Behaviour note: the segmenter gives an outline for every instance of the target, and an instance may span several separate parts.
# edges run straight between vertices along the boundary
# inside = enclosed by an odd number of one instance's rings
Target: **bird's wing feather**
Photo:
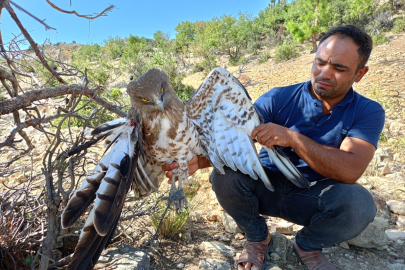
[[[211,163],[218,171],[223,173],[222,165],[226,165],[234,170],[238,169],[242,172],[249,175],[254,179],[261,178],[268,189],[273,190],[272,186],[260,163],[258,156],[251,137],[250,136],[254,128],[264,122],[252,104],[248,93],[241,83],[227,70],[220,68],[215,68],[208,76],[195,93],[186,104],[188,113],[194,124],[196,124],[201,137],[201,143],[204,148]],[[278,146],[269,149],[265,147],[269,154],[270,159],[289,180],[299,187],[309,187],[310,183],[291,162]]]
[[[95,204],[89,215],[83,228],[73,257],[67,269],[92,269],[97,261],[102,251],[111,240],[119,219],[125,199],[125,197],[130,188],[136,168],[138,165],[138,159],[142,142],[138,136],[139,140],[132,140],[133,130],[137,131],[137,125],[130,120],[125,120],[124,124],[117,124],[117,120],[114,120],[113,124],[105,124],[98,134],[104,135],[108,132],[112,132],[109,137],[114,141],[116,141],[107,154],[103,158],[78,190],[74,192],[67,206],[62,214],[62,225],[65,228],[73,224],[77,219],[86,209],[89,204],[95,199]],[[107,126],[112,128],[105,128]]]
[[[270,148],[263,146],[267,151],[269,155],[270,161],[277,166],[282,173],[293,183],[297,186],[301,188],[309,188],[310,186],[310,182],[301,173],[291,162],[288,158],[288,156],[278,147],[280,146],[274,146]]]
[[[273,190],[273,188],[261,165],[255,148],[250,137],[251,133],[256,126],[260,124],[260,119],[254,108],[246,91],[232,74],[226,70],[221,68],[215,68],[208,76],[193,96],[186,103],[188,115],[193,123],[196,125],[201,137],[201,143],[207,153],[207,156],[211,163],[219,172],[223,172],[222,166],[226,165],[234,170],[238,169],[256,179],[261,178],[268,189]]]

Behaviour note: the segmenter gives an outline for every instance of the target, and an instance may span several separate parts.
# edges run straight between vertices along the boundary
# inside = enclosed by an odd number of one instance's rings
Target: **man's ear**
[[[358,83],[367,72],[368,72],[369,68],[370,67],[366,66],[362,68],[361,68],[358,70],[356,75],[355,82]]]

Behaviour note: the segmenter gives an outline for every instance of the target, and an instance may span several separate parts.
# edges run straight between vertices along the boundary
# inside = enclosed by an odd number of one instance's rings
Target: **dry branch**
[[[79,17],[85,18],[91,20],[95,19],[101,16],[104,16],[110,11],[114,8],[114,5],[112,5],[106,8],[106,9],[99,13],[95,16],[91,17],[90,15],[81,15],[79,14],[75,11],[67,11],[62,9],[58,7],[54,4],[48,0],[46,0],[48,3],[50,5],[55,9],[61,12],[69,14],[74,14]]]
[[[59,96],[71,94],[74,95],[85,94],[83,95],[89,96],[102,88],[98,87],[93,89],[87,88],[83,86],[77,85],[63,85],[61,86],[51,87],[39,90],[35,90],[27,92],[25,94],[14,97],[0,103],[0,115],[7,114],[17,110],[25,108],[32,105],[33,102],[43,99],[51,98]],[[0,74],[1,77],[1,71]]]
[[[24,27],[12,8],[8,2],[9,1],[2,1],[2,3],[0,2],[8,11],[13,20],[14,20],[21,31],[30,44],[36,55],[40,61],[41,63],[52,75],[54,77],[61,83],[63,84],[67,84],[57,73],[57,72],[52,69],[48,64],[43,55],[39,50],[37,45],[33,40],[28,32]]]
[[[23,8],[17,4],[10,0],[8,1],[12,4],[17,8],[33,18],[38,21],[45,26],[46,30],[56,30],[55,28],[51,27],[44,22],[46,20],[41,20]]]

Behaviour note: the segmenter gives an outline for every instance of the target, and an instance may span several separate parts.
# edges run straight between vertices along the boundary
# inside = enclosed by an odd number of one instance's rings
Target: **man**
[[[262,181],[256,181],[245,175],[227,168],[224,175],[213,171],[210,180],[219,202],[226,212],[231,215],[245,234],[247,242],[238,262],[238,269],[256,270],[264,268],[265,255],[271,245],[271,237],[264,219],[260,214],[281,218],[305,226],[297,234],[294,244],[294,252],[309,269],[336,269],[322,252],[323,248],[352,239],[364,230],[373,219],[376,212],[376,207],[373,198],[367,190],[354,182],[363,174],[374,154],[384,122],[384,111],[379,104],[364,97],[352,90],[353,82],[359,82],[369,69],[366,65],[372,49],[371,37],[357,27],[349,25],[330,29],[321,40],[312,67],[310,81],[291,86],[275,88],[261,96],[255,103],[255,107],[265,122],[254,130],[251,136],[261,144],[270,147],[277,145],[281,146],[290,159],[311,182],[310,188],[298,188],[285,178],[270,161],[266,151],[262,150],[259,156],[267,174],[275,189],[274,193],[265,188]],[[205,159],[197,157],[190,162],[190,174],[208,165]],[[176,167],[176,162],[162,168],[170,171]]]

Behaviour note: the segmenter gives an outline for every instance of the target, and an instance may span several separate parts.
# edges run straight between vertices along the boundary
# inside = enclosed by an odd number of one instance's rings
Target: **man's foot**
[[[316,251],[308,252],[301,250],[298,246],[294,240],[293,248],[294,252],[296,255],[307,268],[309,270],[336,270],[336,269],[333,265],[326,257],[322,252],[323,251]]]
[[[260,270],[264,269],[265,265],[266,254],[270,251],[272,244],[271,235],[269,232],[267,239],[261,242],[251,242],[247,241],[241,254],[238,261],[238,270]]]

